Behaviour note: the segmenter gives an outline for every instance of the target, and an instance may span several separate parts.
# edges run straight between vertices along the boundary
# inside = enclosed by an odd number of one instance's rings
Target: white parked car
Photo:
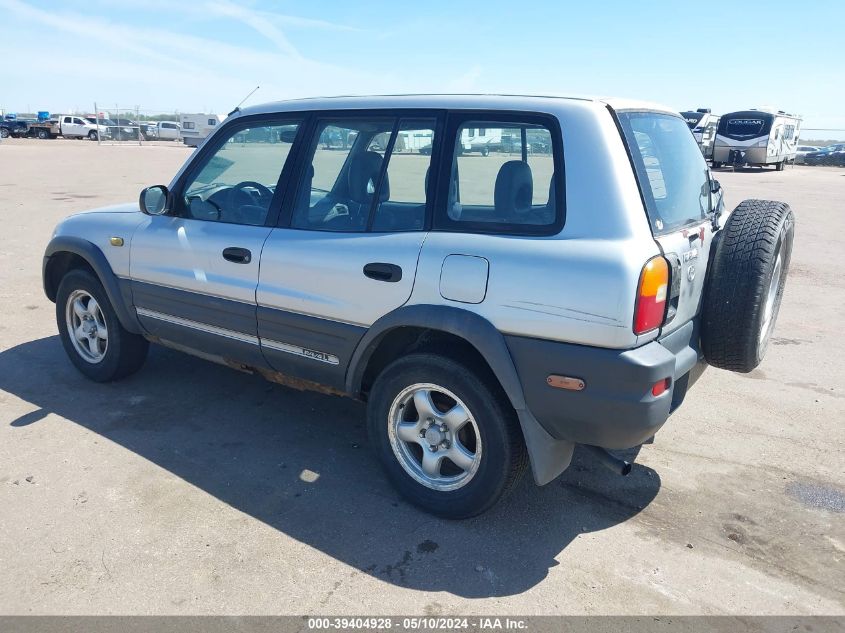
[[[114,381],[143,366],[149,342],[170,346],[292,386],[366,400],[369,439],[390,480],[410,501],[438,515],[460,519],[483,512],[512,488],[529,463],[537,484],[547,484],[568,467],[576,444],[586,445],[598,461],[625,475],[632,467],[607,451],[642,445],[662,427],[707,365],[748,373],[763,360],[777,317],[790,260],[794,218],[788,204],[748,199],[729,214],[723,211],[722,193],[683,118],[667,108],[632,101],[498,96],[404,96],[298,100],[248,108],[229,117],[168,184],[145,188],[139,202],[72,216],[58,226],[44,256],[43,276],[46,295],[54,302],[62,344],[74,365],[93,381]],[[484,128],[490,135],[514,129],[523,147],[481,158],[463,153],[463,130]],[[431,140],[429,153],[395,147],[402,134]],[[549,150],[531,153],[528,142]]]

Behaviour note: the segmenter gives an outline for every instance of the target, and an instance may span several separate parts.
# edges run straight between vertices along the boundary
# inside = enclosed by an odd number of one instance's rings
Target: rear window
[[[654,235],[664,234],[703,220],[710,209],[709,176],[708,168],[700,150],[685,121],[679,117],[656,113],[623,112],[618,115],[639,183]]]

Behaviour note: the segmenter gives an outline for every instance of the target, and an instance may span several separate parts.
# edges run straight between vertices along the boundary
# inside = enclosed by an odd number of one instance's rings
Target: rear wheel
[[[752,371],[763,359],[779,312],[791,255],[794,232],[794,216],[788,204],[779,202],[760,200],[744,200],[734,211],[728,220],[718,243],[708,278],[702,317],[702,349],[707,362],[717,367],[744,373]]]
[[[786,163],[786,161],[785,160],[776,164],[776,171],[783,171]]]
[[[64,276],[59,286],[56,299],[56,317],[61,340],[67,354],[78,370],[90,379],[99,382],[105,382],[120,379],[137,371],[144,363],[148,349],[148,342],[142,337],[132,333],[123,328],[100,281],[87,270],[73,270]]]
[[[368,427],[370,438],[390,480],[409,501],[436,515],[455,519],[471,517],[487,510],[518,481],[527,464],[527,454],[515,414],[500,392],[467,367],[446,357],[433,354],[412,354],[396,361],[382,371],[371,390],[368,409]]]
[[[48,131],[43,129],[39,129],[37,133],[37,137],[40,139],[47,139],[51,136],[50,135]]]

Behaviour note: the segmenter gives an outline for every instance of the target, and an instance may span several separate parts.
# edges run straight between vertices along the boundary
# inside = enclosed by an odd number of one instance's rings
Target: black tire
[[[89,132],[87,136],[89,140],[93,141],[97,141],[98,139],[98,132],[92,130],[92,131]]]
[[[481,154],[483,157],[487,157],[488,156],[490,152],[489,148],[485,146],[481,150]]]
[[[42,139],[46,139],[50,138],[50,133],[46,130],[42,129],[37,131],[37,138]]]
[[[98,383],[118,380],[134,373],[140,369],[146,358],[149,345],[146,339],[124,329],[117,316],[100,281],[89,271],[76,269],[71,271],[64,276],[58,288],[56,300],[56,318],[62,344],[71,361],[82,374]],[[66,315],[67,304],[74,291],[82,291],[94,298],[99,305],[108,331],[108,342],[103,358],[98,362],[90,362],[81,356],[71,339],[72,334],[68,330]]]
[[[713,161],[712,164],[712,168],[716,169],[721,168],[722,164],[722,163],[717,161]]]
[[[742,373],[750,372],[762,361],[778,315],[788,271],[794,236],[794,216],[789,205],[781,202],[751,199],[743,201],[729,218],[718,241],[707,279],[702,317],[702,350],[708,363],[716,367]],[[778,278],[774,281],[779,257],[780,269]]]
[[[776,164],[776,171],[783,171],[785,166],[786,161],[784,160],[785,161],[780,161],[780,162]]]
[[[526,469],[528,458],[517,417],[498,385],[492,384],[490,379],[447,357],[431,353],[416,353],[398,359],[383,370],[376,380],[369,397],[367,422],[370,440],[391,482],[410,502],[431,513],[448,519],[462,519],[477,515],[487,510],[512,488]],[[446,491],[436,490],[420,483],[407,472],[394,451],[389,432],[391,407],[398,396],[411,385],[433,383],[450,391],[460,399],[475,419],[483,447],[476,472],[462,487]]]
[[[0,138],[7,138],[11,135],[10,134],[9,130],[6,128],[0,128]]]

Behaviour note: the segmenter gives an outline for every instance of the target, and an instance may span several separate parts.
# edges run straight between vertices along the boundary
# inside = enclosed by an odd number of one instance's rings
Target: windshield
[[[771,114],[760,112],[749,111],[747,112],[739,112],[724,116],[720,121],[718,131],[719,134],[735,140],[745,140],[761,136],[768,135],[771,128],[773,118]]]

